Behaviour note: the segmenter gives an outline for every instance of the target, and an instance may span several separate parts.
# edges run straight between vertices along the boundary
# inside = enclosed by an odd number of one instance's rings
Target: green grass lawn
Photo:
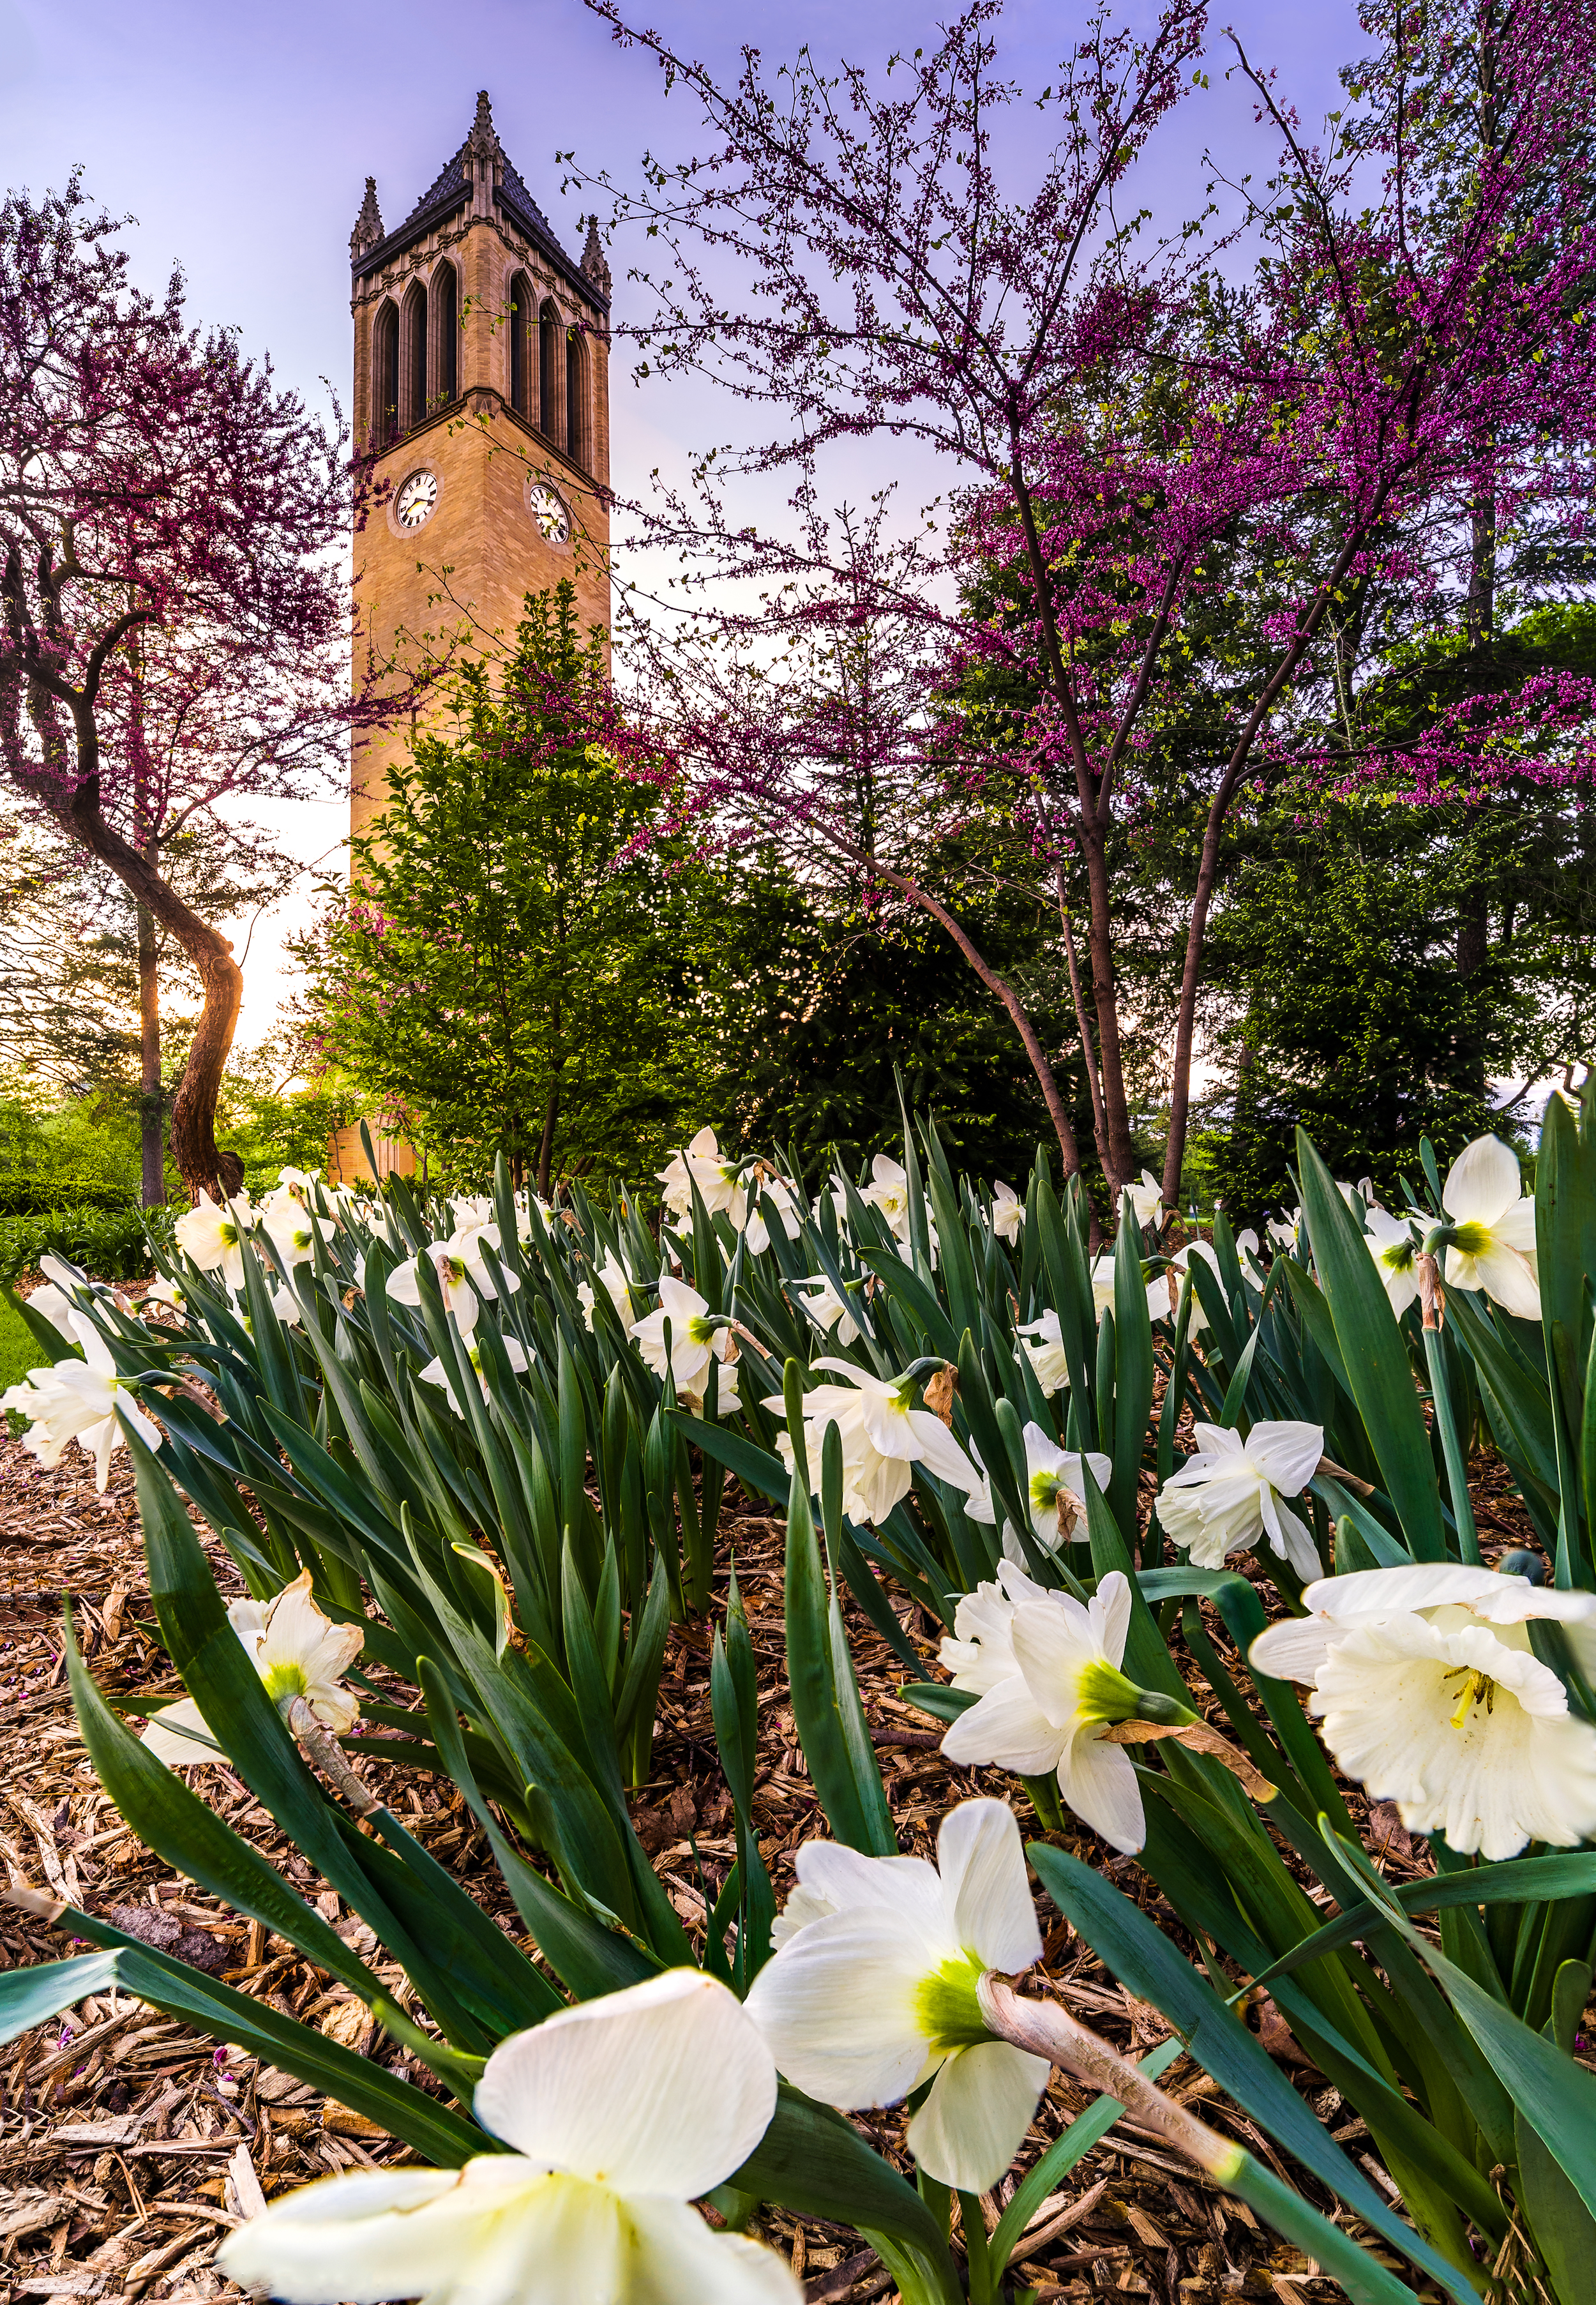
[[[30,1369],[45,1364],[48,1357],[34,1339],[24,1320],[11,1306],[0,1300],[0,1391],[24,1380]]]

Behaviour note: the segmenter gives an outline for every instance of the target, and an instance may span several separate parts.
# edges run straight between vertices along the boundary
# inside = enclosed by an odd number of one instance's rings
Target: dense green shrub
[[[147,1220],[151,1216],[159,1223],[163,1212],[145,1212],[134,1202],[110,1208],[90,1204],[60,1208],[38,1213],[0,1215],[0,1282],[10,1283],[21,1272],[37,1267],[44,1254],[64,1257],[101,1280],[130,1280],[152,1272]]]

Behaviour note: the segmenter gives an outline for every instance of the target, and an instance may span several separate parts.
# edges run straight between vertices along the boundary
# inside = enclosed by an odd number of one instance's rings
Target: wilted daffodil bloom
[[[1566,1848],[1596,1838],[1596,1729],[1571,1709],[1563,1680],[1532,1653],[1529,1628],[1538,1619],[1558,1624],[1583,1675],[1596,1674],[1596,1595],[1536,1587],[1525,1578],[1464,1564],[1426,1563],[1320,1579],[1303,1589],[1310,1615],[1270,1627],[1252,1644],[1249,1659],[1261,1672],[1309,1684],[1325,1742],[1340,1767],[1378,1799],[1392,1799],[1409,1831],[1443,1833],[1451,1850],[1495,1861],[1512,1858],[1532,1840]]]
[[[678,1391],[701,1395],[711,1355],[724,1363],[733,1357],[734,1343],[728,1326],[710,1314],[708,1300],[683,1281],[663,1273],[658,1283],[659,1301],[657,1309],[632,1325],[630,1331],[649,1367],[663,1378],[667,1367],[665,1331],[667,1322],[670,1328],[669,1365]]]
[[[338,1736],[348,1732],[359,1715],[358,1701],[343,1687],[343,1679],[360,1653],[364,1637],[359,1624],[335,1625],[312,1599],[310,1572],[307,1570],[265,1603],[248,1597],[233,1600],[227,1607],[228,1620],[273,1700],[282,1709],[301,1697],[322,1726]],[[217,1742],[195,1700],[184,1697],[150,1718],[141,1741],[155,1757],[178,1768],[216,1756]]]
[[[1485,1291],[1512,1314],[1532,1321],[1541,1319],[1533,1199],[1522,1194],[1518,1158],[1509,1146],[1491,1135],[1471,1143],[1453,1163],[1443,1187],[1442,1204],[1448,1221],[1431,1229],[1425,1244],[1433,1249],[1446,1244],[1445,1280],[1451,1289]]]
[[[118,1417],[118,1408],[149,1449],[159,1449],[160,1431],[136,1405],[136,1386],[117,1375],[106,1341],[91,1321],[69,1308],[71,1332],[82,1348],[84,1359],[71,1358],[30,1371],[27,1382],[12,1386],[0,1398],[0,1410],[14,1411],[30,1421],[22,1443],[44,1467],[52,1468],[59,1462],[68,1441],[73,1439],[95,1464],[97,1492],[103,1493],[107,1484],[110,1459],[125,1439]]]
[[[999,1181],[995,1185],[992,1214],[992,1228],[995,1235],[1012,1245],[1015,1242],[1025,1216],[1025,1204],[1006,1183]]]
[[[1188,1551],[1194,1566],[1218,1569],[1231,1554],[1256,1545],[1262,1538],[1304,1578],[1317,1578],[1323,1569],[1310,1529],[1281,1500],[1300,1495],[1323,1456],[1323,1428],[1294,1420],[1257,1422],[1245,1439],[1235,1430],[1199,1422],[1192,1428],[1199,1448],[1159,1493],[1156,1508],[1161,1525],[1176,1545]]]
[[[811,1366],[846,1375],[849,1385],[821,1385],[804,1396],[804,1442],[811,1493],[819,1493],[825,1430],[829,1424],[837,1425],[844,1451],[844,1512],[858,1522],[883,1520],[912,1486],[913,1464],[923,1463],[929,1472],[974,1496],[982,1493],[984,1480],[947,1426],[931,1410],[913,1407],[914,1385],[911,1376],[884,1381],[846,1361],[820,1357]],[[776,1437],[785,1467],[791,1472],[794,1459],[790,1436],[785,1425]],[[785,1411],[782,1397],[774,1395],[764,1404],[778,1413]]]
[[[1396,1315],[1399,1318],[1418,1296],[1419,1290],[1415,1262],[1418,1252],[1409,1224],[1376,1205],[1366,1211],[1366,1243]]]
[[[908,2148],[930,2177],[965,2192],[984,2192],[1008,2169],[1031,2121],[1049,2070],[1045,2062],[993,2037],[981,2016],[976,1988],[984,1970],[1017,1973],[1040,1959],[1041,1946],[1015,1820],[1004,1802],[978,1799],[954,1808],[939,1827],[937,1866],[912,1858],[871,1858],[834,1842],[807,1842],[794,1858],[799,1886],[787,1908],[794,1927],[755,1980],[745,2004],[787,2079],[812,2097],[846,2110],[896,2104],[929,2080],[930,2092],[909,2122]]]
[[[1074,1813],[1120,1852],[1135,1852],[1146,1840],[1143,1807],[1133,1763],[1123,1746],[1100,1741],[1103,1727],[1134,1718],[1177,1719],[1187,1713],[1157,1694],[1139,1689],[1120,1670],[1130,1622],[1131,1593],[1125,1576],[1110,1571],[1086,1606],[1065,1594],[1045,1590],[1006,1561],[997,1586],[984,1585],[958,1604],[953,1637],[941,1643],[941,1662],[954,1672],[953,1687],[980,1690],[977,1703],[955,1719],[942,1742],[943,1754],[959,1765],[992,1765],[1031,1778],[1056,1774],[1061,1795]]]
[[[380,2305],[380,2301],[420,2298],[429,2305],[801,2305],[802,2289],[782,2258],[745,2236],[713,2231],[690,2204],[734,2174],[759,2143],[776,2108],[777,2076],[769,2048],[730,1990],[708,1975],[683,1968],[560,2012],[496,2048],[472,2095],[475,2117],[513,2149],[474,2158],[459,2169],[393,2168],[333,2176],[293,2191],[231,2233],[217,2260],[231,2280],[294,2305]]]
[[[243,1236],[252,1226],[256,1215],[246,1195],[235,1195],[224,1206],[217,1204],[203,1190],[196,1205],[178,1217],[173,1229],[177,1247],[202,1271],[221,1271],[227,1286],[234,1290],[243,1286],[244,1272],[241,1244]]]

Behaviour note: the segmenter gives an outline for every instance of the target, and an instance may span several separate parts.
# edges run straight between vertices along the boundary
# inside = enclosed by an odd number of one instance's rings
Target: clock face
[[[529,510],[547,540],[554,544],[565,544],[570,540],[571,519],[568,508],[557,491],[547,482],[534,481],[528,483],[526,495]]]
[[[406,531],[415,531],[428,520],[435,507],[438,494],[438,480],[431,472],[421,470],[411,474],[400,486],[394,501],[395,516],[400,526]]]

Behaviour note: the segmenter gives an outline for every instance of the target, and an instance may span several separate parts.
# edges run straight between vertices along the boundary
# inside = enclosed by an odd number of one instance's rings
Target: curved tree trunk
[[[242,1006],[242,977],[228,940],[192,912],[153,866],[103,819],[98,808],[97,782],[85,781],[55,813],[64,828],[118,876],[133,897],[177,940],[200,977],[204,995],[202,1010],[170,1111],[171,1152],[191,1195],[230,1195],[242,1187],[243,1165],[236,1153],[217,1148],[214,1132],[216,1105]]]

